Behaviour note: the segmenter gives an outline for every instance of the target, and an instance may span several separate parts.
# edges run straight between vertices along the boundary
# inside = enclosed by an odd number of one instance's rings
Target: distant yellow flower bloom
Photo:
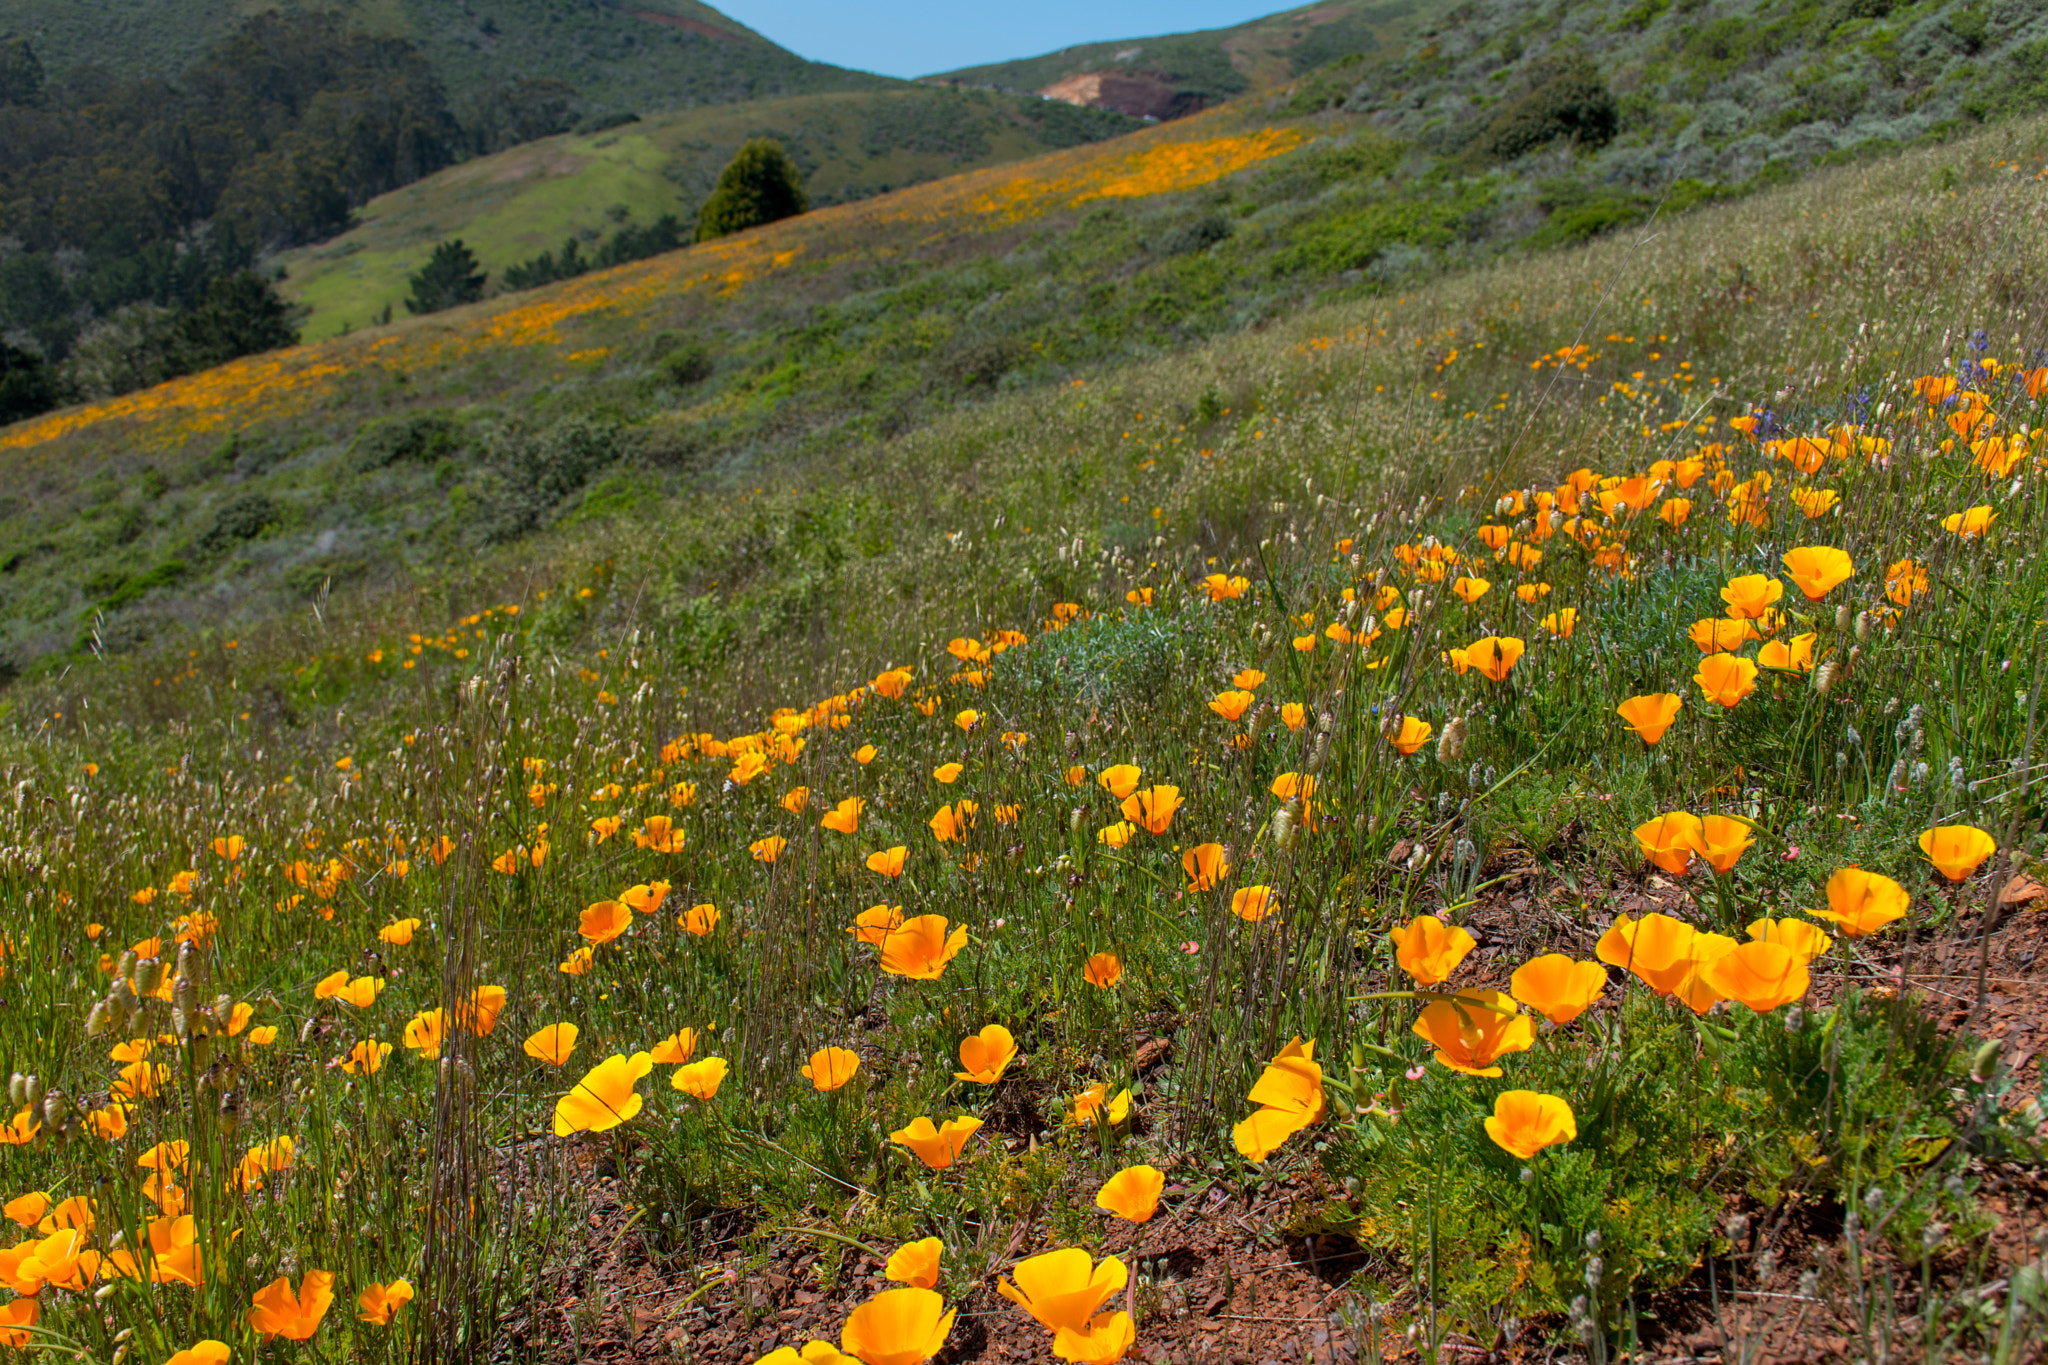
[[[677,919],[677,925],[695,937],[707,937],[714,931],[720,919],[720,912],[714,903],[704,903],[693,906]]]
[[[926,1167],[936,1170],[948,1169],[957,1163],[966,1144],[982,1125],[982,1120],[964,1115],[935,1126],[928,1117],[919,1117],[904,1128],[890,1133],[890,1141],[910,1149]]]
[[[1164,1174],[1149,1165],[1140,1164],[1124,1168],[1108,1179],[1099,1189],[1095,1201],[1097,1207],[1133,1223],[1145,1223],[1154,1216],[1164,1187]]]
[[[1259,923],[1277,908],[1278,900],[1270,886],[1258,885],[1241,888],[1232,894],[1231,911],[1239,918],[1250,923]]]
[[[1983,830],[1970,825],[1949,825],[1926,830],[1919,838],[1919,846],[1928,859],[1945,878],[1952,882],[1962,882],[1998,849],[1995,839]]]
[[[574,1050],[580,1031],[575,1023],[563,1022],[545,1026],[524,1041],[523,1050],[528,1056],[556,1067],[564,1065]]]
[[[715,1098],[720,1086],[730,1071],[728,1060],[718,1057],[709,1057],[704,1060],[679,1066],[670,1079],[672,1088],[706,1103]]]
[[[754,860],[769,864],[774,863],[787,845],[787,840],[781,836],[768,836],[748,844],[749,852]]]
[[[1115,985],[1123,973],[1123,965],[1116,953],[1102,952],[1091,956],[1084,965],[1084,979],[1090,984],[1102,989],[1107,989]]]
[[[1978,505],[1960,513],[1952,514],[1944,518],[1942,524],[1944,530],[1965,539],[1982,537],[1997,519],[1998,514],[1988,505]]]

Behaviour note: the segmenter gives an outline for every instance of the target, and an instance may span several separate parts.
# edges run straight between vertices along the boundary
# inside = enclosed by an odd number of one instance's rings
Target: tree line
[[[295,313],[254,269],[261,253],[334,235],[364,202],[471,155],[566,130],[574,119],[575,91],[560,81],[524,79],[508,85],[468,127],[457,119],[432,65],[407,39],[351,31],[342,16],[316,11],[252,16],[176,79],[115,79],[91,68],[51,80],[26,37],[0,37],[0,260],[0,421],[12,421],[69,401],[105,397],[298,339]]]

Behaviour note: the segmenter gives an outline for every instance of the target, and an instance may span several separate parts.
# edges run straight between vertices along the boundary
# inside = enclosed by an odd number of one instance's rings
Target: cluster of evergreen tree
[[[502,270],[501,281],[506,289],[521,290],[569,279],[593,270],[613,267],[678,249],[692,240],[682,222],[674,214],[666,214],[647,226],[626,224],[586,255],[578,237],[567,238],[559,253],[545,251],[526,261],[511,265]]]
[[[464,128],[429,62],[407,40],[354,31],[334,12],[270,12],[251,17],[174,82],[151,78],[117,81],[87,69],[53,81],[24,37],[0,39],[0,277],[0,422],[17,419],[66,401],[104,397],[297,339],[291,311],[252,267],[262,252],[334,235],[360,204],[472,154],[564,130],[574,119],[574,91],[557,80],[524,80],[506,89],[487,124]]]

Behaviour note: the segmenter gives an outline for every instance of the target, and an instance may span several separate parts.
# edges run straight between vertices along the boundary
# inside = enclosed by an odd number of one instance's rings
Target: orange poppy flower
[[[1674,722],[1683,705],[1682,698],[1675,694],[1659,693],[1631,697],[1616,708],[1617,712],[1646,744],[1656,745]]]
[[[1094,1125],[1098,1119],[1112,1127],[1119,1125],[1129,1116],[1132,1102],[1130,1091],[1126,1089],[1110,1098],[1107,1083],[1099,1083],[1074,1096],[1068,1119],[1073,1125],[1085,1127]]]
[[[1972,875],[1983,862],[1996,852],[1997,846],[1995,839],[1983,830],[1969,825],[1949,825],[1926,830],[1919,838],[1919,846],[1932,864],[1949,881],[1959,883]]]
[[[1101,770],[1097,776],[1099,786],[1110,793],[1112,797],[1120,801],[1128,797],[1136,790],[1143,771],[1135,764],[1116,764]]]
[[[1226,690],[1217,694],[1209,703],[1209,708],[1228,721],[1237,721],[1256,701],[1256,695],[1250,691],[1236,690]]]
[[[1212,889],[1230,873],[1223,846],[1217,843],[1204,843],[1184,850],[1182,860],[1185,873],[1190,879],[1187,891],[1194,893]]]
[[[671,883],[658,880],[647,884],[638,884],[621,893],[618,899],[624,904],[639,913],[650,914],[658,910],[671,889]]]
[[[617,901],[607,900],[590,904],[580,915],[579,934],[593,945],[609,942],[623,935],[631,927],[633,918],[629,908]]]
[[[1233,893],[1231,908],[1233,914],[1248,923],[1259,923],[1279,907],[1271,887],[1264,885],[1243,887]]]
[[[1744,852],[1754,841],[1754,828],[1748,821],[1720,815],[1708,815],[1701,820],[1696,850],[1718,873],[1730,874]]]
[[[696,937],[708,937],[718,925],[721,915],[714,903],[704,903],[693,906],[678,917],[677,925]]]
[[[928,823],[935,838],[942,843],[963,841],[967,833],[973,829],[978,811],[978,802],[963,800],[957,803],[941,806]]]
[[[1783,596],[1783,583],[1774,577],[1759,573],[1739,576],[1730,580],[1720,594],[1727,607],[1727,614],[1730,618],[1755,620],[1761,616]]]
[[[1412,716],[1404,716],[1397,731],[1390,736],[1390,744],[1404,757],[1412,756],[1425,745],[1433,732],[1433,725]]]
[[[1464,1074],[1488,1078],[1502,1075],[1502,1069],[1494,1063],[1502,1056],[1532,1047],[1536,1029],[1530,1017],[1523,1014],[1507,994],[1490,990],[1460,991],[1454,1001],[1434,1001],[1423,1008],[1411,1030],[1436,1046],[1435,1061]]]
[[[783,836],[769,836],[749,843],[748,850],[753,859],[768,864],[773,864],[787,845],[788,841]]]
[[[708,1102],[713,1099],[731,1068],[725,1058],[709,1057],[701,1061],[679,1066],[670,1079],[672,1088],[701,1101]]]
[[[998,1291],[1025,1310],[1042,1325],[1053,1330],[1084,1329],[1099,1308],[1128,1284],[1128,1270],[1116,1257],[1106,1257],[1097,1265],[1083,1248],[1065,1248],[1026,1259],[1013,1268],[1015,1283],[999,1280]]]
[[[823,1092],[835,1091],[848,1083],[860,1068],[860,1059],[855,1052],[834,1046],[828,1046],[813,1053],[807,1063],[802,1066],[801,1074],[813,1083],[816,1090]]]
[[[857,1307],[843,1326],[840,1343],[844,1351],[865,1365],[918,1365],[943,1350],[956,1310],[947,1310],[936,1291],[912,1287],[884,1291]],[[814,1356],[805,1356],[806,1361],[829,1365]]]
[[[1463,927],[1447,926],[1433,915],[1420,915],[1403,926],[1396,926],[1388,932],[1396,947],[1398,964],[1422,986],[1434,986],[1444,981],[1478,942]]]
[[[883,973],[925,980],[939,980],[947,964],[967,945],[969,934],[964,924],[948,935],[948,919],[940,915],[924,915],[905,920],[899,928],[886,932],[881,945],[880,966]]]
[[[1822,546],[1805,546],[1790,550],[1782,556],[1782,562],[1797,586],[1809,601],[1818,601],[1855,574],[1851,556],[1839,548]]]
[[[903,922],[902,906],[875,905],[857,915],[855,924],[848,932],[864,943],[879,947],[890,932],[900,928]]]
[[[630,1057],[615,1054],[588,1071],[575,1087],[558,1101],[554,1115],[553,1132],[559,1137],[582,1131],[596,1132],[609,1131],[639,1114],[644,1101],[635,1088],[638,1081],[650,1073],[653,1063],[649,1052],[637,1052]]]
[[[564,1022],[546,1026],[526,1039],[523,1048],[526,1055],[557,1067],[564,1065],[575,1048],[580,1030],[575,1023]]]
[[[884,1277],[893,1282],[927,1290],[936,1289],[944,1244],[938,1237],[929,1237],[922,1240],[904,1244],[890,1256],[884,1267]]]
[[[1735,1000],[1762,1014],[1804,997],[1810,985],[1810,978],[1805,959],[1780,942],[1762,940],[1745,943],[1721,954],[1701,968],[1702,980],[1721,998]]]
[[[1577,961],[1562,953],[1552,953],[1537,957],[1519,967],[1511,977],[1510,992],[1517,1001],[1543,1015],[1555,1025],[1562,1027],[1570,1024],[1602,995],[1607,983],[1606,972],[1600,963]]]
[[[953,1073],[956,1079],[984,1085],[993,1085],[1000,1081],[1008,1066],[1017,1055],[1017,1046],[1009,1030],[999,1024],[991,1024],[961,1042],[958,1053],[964,1070]]]
[[[1707,699],[1725,708],[1732,708],[1755,691],[1758,666],[1752,660],[1731,654],[1712,654],[1703,658],[1694,679]]]
[[[940,1170],[949,1169],[958,1161],[966,1144],[982,1125],[982,1120],[964,1115],[935,1126],[928,1117],[919,1117],[904,1128],[890,1134],[890,1142],[909,1148],[929,1169]]]
[[[254,1293],[248,1322],[266,1344],[279,1336],[296,1341],[305,1341],[314,1334],[332,1303],[334,1274],[324,1270],[307,1270],[302,1278],[300,1288],[295,1294],[288,1278],[281,1277]]]
[[[650,1057],[657,1064],[679,1065],[688,1063],[694,1055],[699,1039],[698,1031],[693,1028],[684,1028],[657,1043],[650,1051]]]
[[[1123,965],[1116,953],[1102,952],[1090,956],[1084,967],[1084,979],[1090,984],[1103,990],[1115,985],[1123,973]]]
[[[1166,833],[1177,810],[1184,804],[1177,786],[1161,784],[1133,792],[1122,800],[1120,808],[1125,818],[1155,836]]]
[[[1997,519],[1998,514],[1988,505],[1979,505],[1960,513],[1952,514],[1944,518],[1942,523],[1943,529],[1963,539],[1969,539],[1983,536]]]
[[[1830,908],[1808,911],[1815,916],[1833,922],[1843,936],[1854,939],[1869,935],[1904,917],[1910,906],[1910,895],[1902,885],[1892,879],[1849,865],[1834,872],[1826,886]]]
[[[1697,931],[1690,925],[1660,913],[1652,913],[1637,921],[1621,914],[1596,944],[1596,957],[1602,962],[1629,970],[1657,993],[1668,995],[1677,991],[1695,967]]]
[[[868,870],[886,878],[897,878],[902,875],[907,857],[907,846],[900,845],[884,850],[873,852],[866,857],[865,864]]]
[[[1268,1064],[1246,1098],[1258,1108],[1233,1128],[1233,1141],[1239,1153],[1254,1162],[1263,1162],[1292,1135],[1321,1120],[1327,1110],[1320,1066],[1313,1060],[1314,1041],[1295,1038]]]
[[[1128,1221],[1141,1224],[1150,1220],[1155,1214],[1164,1186],[1164,1173],[1148,1165],[1135,1165],[1122,1169],[1103,1183],[1095,1199],[1096,1206]]]
[[[1526,1090],[1507,1090],[1496,1097],[1493,1114],[1485,1120],[1486,1133],[1497,1145],[1523,1160],[1531,1160],[1542,1148],[1574,1140],[1577,1135],[1575,1118],[1567,1101],[1559,1097]]]
[[[955,782],[964,771],[964,764],[957,762],[951,762],[941,765],[935,769],[933,775],[935,780],[941,784],[949,785]]]
[[[1788,949],[1804,963],[1810,963],[1826,953],[1832,945],[1832,938],[1816,925],[1804,920],[1761,918],[1748,925],[1746,931],[1752,940],[1775,942]]]
[[[861,798],[850,797],[841,801],[821,819],[820,828],[850,836],[856,833],[860,816],[865,804]]]
[[[400,1278],[387,1283],[371,1282],[358,1297],[359,1320],[378,1326],[388,1326],[397,1312],[414,1298],[414,1289],[407,1280]],[[224,1349],[220,1360],[224,1363],[227,1357]]]
[[[1526,648],[1525,642],[1517,637],[1499,637],[1487,636],[1475,641],[1465,649],[1469,665],[1494,682],[1504,682]]]

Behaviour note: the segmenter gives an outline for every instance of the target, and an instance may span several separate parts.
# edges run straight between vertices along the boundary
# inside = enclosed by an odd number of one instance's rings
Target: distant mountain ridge
[[[1411,31],[1428,23],[1445,5],[1438,0],[1328,0],[1225,28],[1077,45],[1039,56],[954,70],[922,78],[927,82],[1033,93],[1064,101],[1154,119],[1181,117],[1252,91],[1277,86],[1343,55],[1374,55],[1399,48]]]
[[[429,59],[460,114],[521,79],[563,80],[576,89],[585,116],[684,108],[816,92],[896,88],[902,81],[805,60],[698,0],[332,0],[319,4],[271,0],[155,0],[145,6],[120,0],[0,0],[0,34],[27,36],[52,80],[62,81],[97,68],[114,77],[175,76],[247,17],[265,10],[329,10],[344,17],[353,28],[407,38]]]

